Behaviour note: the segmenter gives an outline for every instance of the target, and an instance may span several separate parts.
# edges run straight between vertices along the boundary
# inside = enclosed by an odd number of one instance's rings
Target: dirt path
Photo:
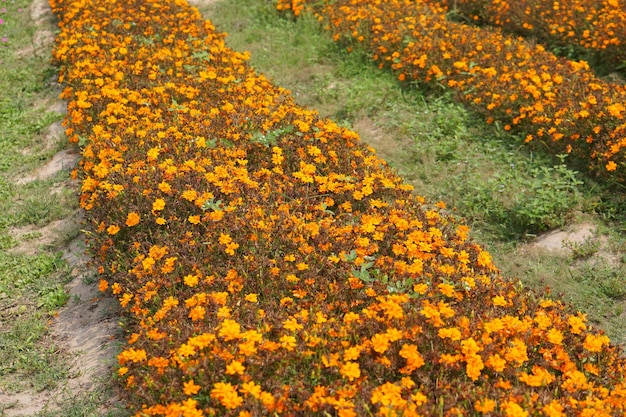
[[[31,416],[44,410],[49,411],[57,410],[70,401],[95,390],[101,390],[102,382],[110,377],[111,367],[115,360],[116,338],[119,328],[117,323],[116,302],[113,298],[102,298],[96,286],[95,273],[89,265],[89,260],[85,253],[84,236],[81,232],[75,239],[59,248],[71,271],[71,281],[66,288],[71,298],[50,324],[50,331],[56,344],[69,362],[68,380],[60,381],[56,390],[39,392],[0,393],[0,416],[12,417],[21,416]],[[42,246],[58,242],[68,231],[81,229],[83,213],[78,210],[69,217],[55,221],[41,228],[30,226],[12,230],[12,235],[20,244],[10,252],[35,255]],[[34,0],[29,11],[38,28],[31,46],[21,51],[20,54],[48,54],[54,39],[56,24],[47,0]],[[46,179],[62,171],[70,169],[75,166],[80,157],[76,149],[68,148],[55,154],[52,159],[35,171],[15,181],[19,185],[39,179]],[[45,140],[52,146],[65,135],[62,126],[57,122],[47,128]],[[69,179],[49,190],[56,193],[67,189],[77,195],[79,187],[78,183]],[[66,107],[64,101],[58,100],[48,106],[48,111],[66,114]],[[41,237],[20,241],[22,236],[34,234]],[[113,403],[114,399],[102,405],[103,410]]]

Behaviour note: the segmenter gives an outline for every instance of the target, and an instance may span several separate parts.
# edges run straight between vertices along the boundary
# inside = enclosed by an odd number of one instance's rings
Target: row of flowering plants
[[[446,7],[424,0],[327,0],[323,1],[279,0],[276,8],[298,14],[305,10],[316,15],[336,41],[366,49],[380,66],[392,69],[401,81],[417,83],[433,88],[442,87],[454,92],[457,98],[484,115],[489,123],[498,122],[506,130],[520,133],[525,140],[557,154],[570,154],[575,162],[608,181],[623,183],[626,179],[626,89],[620,85],[608,83],[597,77],[585,61],[576,62],[557,57],[542,47],[519,38],[504,35],[501,31],[467,25],[446,20]]]
[[[616,0],[567,0],[561,1],[547,0],[516,1],[512,2],[497,0],[434,0],[433,3],[443,4],[449,9],[460,13],[475,23],[497,26],[508,32],[528,37],[533,37],[552,48],[556,47],[566,50],[573,50],[604,67],[615,69],[619,67],[623,68],[626,63],[626,10],[623,2]]]
[[[121,396],[135,416],[184,416],[329,415],[430,416],[434,415],[553,416],[577,415],[616,416],[626,413],[626,361],[605,334],[590,327],[583,315],[556,301],[532,294],[500,276],[488,253],[468,238],[469,229],[447,214],[443,203],[430,204],[419,197],[353,132],[295,104],[290,94],[248,68],[246,55],[226,48],[223,35],[183,0],[52,0],[60,28],[54,53],[68,106],[66,132],[83,150],[77,175],[82,181],[80,202],[91,225],[88,244],[101,273],[100,289],[119,298],[126,332],[116,371]]]

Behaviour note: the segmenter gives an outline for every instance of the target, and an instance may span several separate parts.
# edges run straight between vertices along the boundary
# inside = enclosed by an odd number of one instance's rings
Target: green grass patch
[[[619,256],[619,242],[625,239],[626,214],[623,195],[608,189],[566,165],[566,157],[534,152],[521,145],[522,139],[509,134],[498,125],[488,125],[478,116],[452,100],[445,91],[426,91],[408,86],[401,86],[391,74],[377,69],[365,54],[358,51],[350,53],[333,42],[318,26],[316,21],[305,16],[294,20],[275,11],[271,2],[252,0],[225,0],[201,9],[219,30],[228,32],[227,42],[233,49],[251,52],[251,64],[278,84],[291,90],[299,104],[315,108],[323,115],[351,126],[416,188],[416,192],[434,201],[442,200],[459,216],[465,218],[477,239],[488,248],[505,276],[520,279],[525,285],[542,291],[549,285],[554,296],[568,301],[608,332],[615,343],[626,343],[626,328],[623,324],[625,299],[619,277],[626,276],[626,263]],[[591,221],[604,231],[603,246],[616,261],[606,266],[596,254],[584,261],[574,260],[568,256],[539,250],[526,257],[530,241],[541,233],[574,224],[582,218]]]
[[[34,256],[11,252],[22,242],[39,238],[44,235],[36,229],[67,216],[75,210],[78,204],[74,193],[61,189],[55,193],[50,192],[53,187],[68,180],[68,171],[63,171],[45,180],[36,180],[22,185],[18,180],[34,172],[63,147],[62,138],[45,135],[49,126],[63,117],[49,106],[58,96],[59,90],[54,81],[56,70],[50,64],[50,48],[35,46],[33,39],[37,28],[30,16],[31,0],[15,0],[1,4],[3,23],[0,27],[0,123],[0,389],[6,393],[28,390],[34,392],[55,388],[68,374],[68,359],[50,336],[49,325],[56,311],[68,301],[69,295],[64,287],[70,276],[67,264],[56,251],[59,247],[39,248]],[[18,241],[12,228],[33,225],[33,232]]]

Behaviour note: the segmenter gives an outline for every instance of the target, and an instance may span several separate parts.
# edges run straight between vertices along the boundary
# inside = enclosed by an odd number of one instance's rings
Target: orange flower
[[[608,346],[610,342],[609,338],[605,335],[600,335],[588,334],[585,338],[583,345],[585,349],[591,352],[600,352],[604,346]]]
[[[183,383],[183,393],[188,396],[194,395],[198,393],[199,392],[201,388],[199,385],[195,384],[193,378],[188,381]]]
[[[112,225],[107,228],[107,233],[111,235],[113,235],[117,234],[120,230],[120,228],[116,225]]]
[[[160,198],[157,198],[153,203],[152,207],[152,211],[155,212],[163,210],[166,204],[164,200]]]
[[[350,381],[360,377],[361,373],[358,363],[349,361],[341,365],[340,370],[340,374],[346,378]]]
[[[130,212],[129,214],[128,212],[127,218],[125,224],[129,227],[131,227],[137,225],[140,221],[140,216],[139,214],[134,212]]]
[[[236,375],[234,374],[242,375],[245,371],[245,367],[241,362],[234,360],[226,366],[225,374],[230,375]]]
[[[474,405],[474,409],[479,412],[483,414],[491,413],[491,412],[495,410],[496,404],[497,403],[493,400],[488,398],[484,398],[484,399],[476,401]]]
[[[102,279],[100,279],[98,287],[99,291],[103,292],[107,289],[109,284],[108,283],[106,280]]]
[[[228,409],[235,409],[239,407],[243,402],[243,398],[239,396],[235,388],[229,383],[216,382],[218,383],[213,384],[213,387],[210,393],[211,398],[217,399],[221,404]]]

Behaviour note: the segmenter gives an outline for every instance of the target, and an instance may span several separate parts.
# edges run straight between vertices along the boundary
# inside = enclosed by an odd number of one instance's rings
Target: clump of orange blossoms
[[[304,11],[315,14],[336,41],[365,49],[380,66],[393,70],[401,81],[414,83],[431,88],[446,88],[453,92],[457,99],[485,116],[488,123],[498,122],[505,131],[515,131],[527,142],[543,151],[547,149],[556,154],[571,154],[570,161],[609,181],[623,183],[626,179],[626,88],[619,84],[609,83],[597,77],[585,61],[569,61],[546,51],[543,46],[487,28],[480,28],[446,20],[447,8],[432,0],[302,1],[278,0],[277,9]]]
[[[518,1],[512,2],[497,0],[432,0],[435,4],[439,3],[466,16],[477,24],[486,24],[500,27],[507,32],[537,39],[550,47],[576,51],[587,59],[607,68],[615,68],[622,67],[626,61],[626,11],[622,0],[563,0],[559,1],[549,0]]]
[[[552,416],[581,414],[624,415],[626,400],[625,361],[602,333],[591,328],[583,315],[571,311],[560,302],[537,297],[500,276],[488,253],[468,238],[469,229],[445,213],[445,205],[426,203],[359,139],[356,133],[295,104],[289,93],[248,68],[245,55],[226,48],[223,35],[184,1],[54,0],[52,5],[61,29],[54,52],[68,105],[67,135],[82,147],[80,203],[93,227],[89,245],[101,272],[100,289],[118,297],[124,316],[126,336],[117,371],[120,393],[135,416],[367,415],[508,415],[543,414]]]

